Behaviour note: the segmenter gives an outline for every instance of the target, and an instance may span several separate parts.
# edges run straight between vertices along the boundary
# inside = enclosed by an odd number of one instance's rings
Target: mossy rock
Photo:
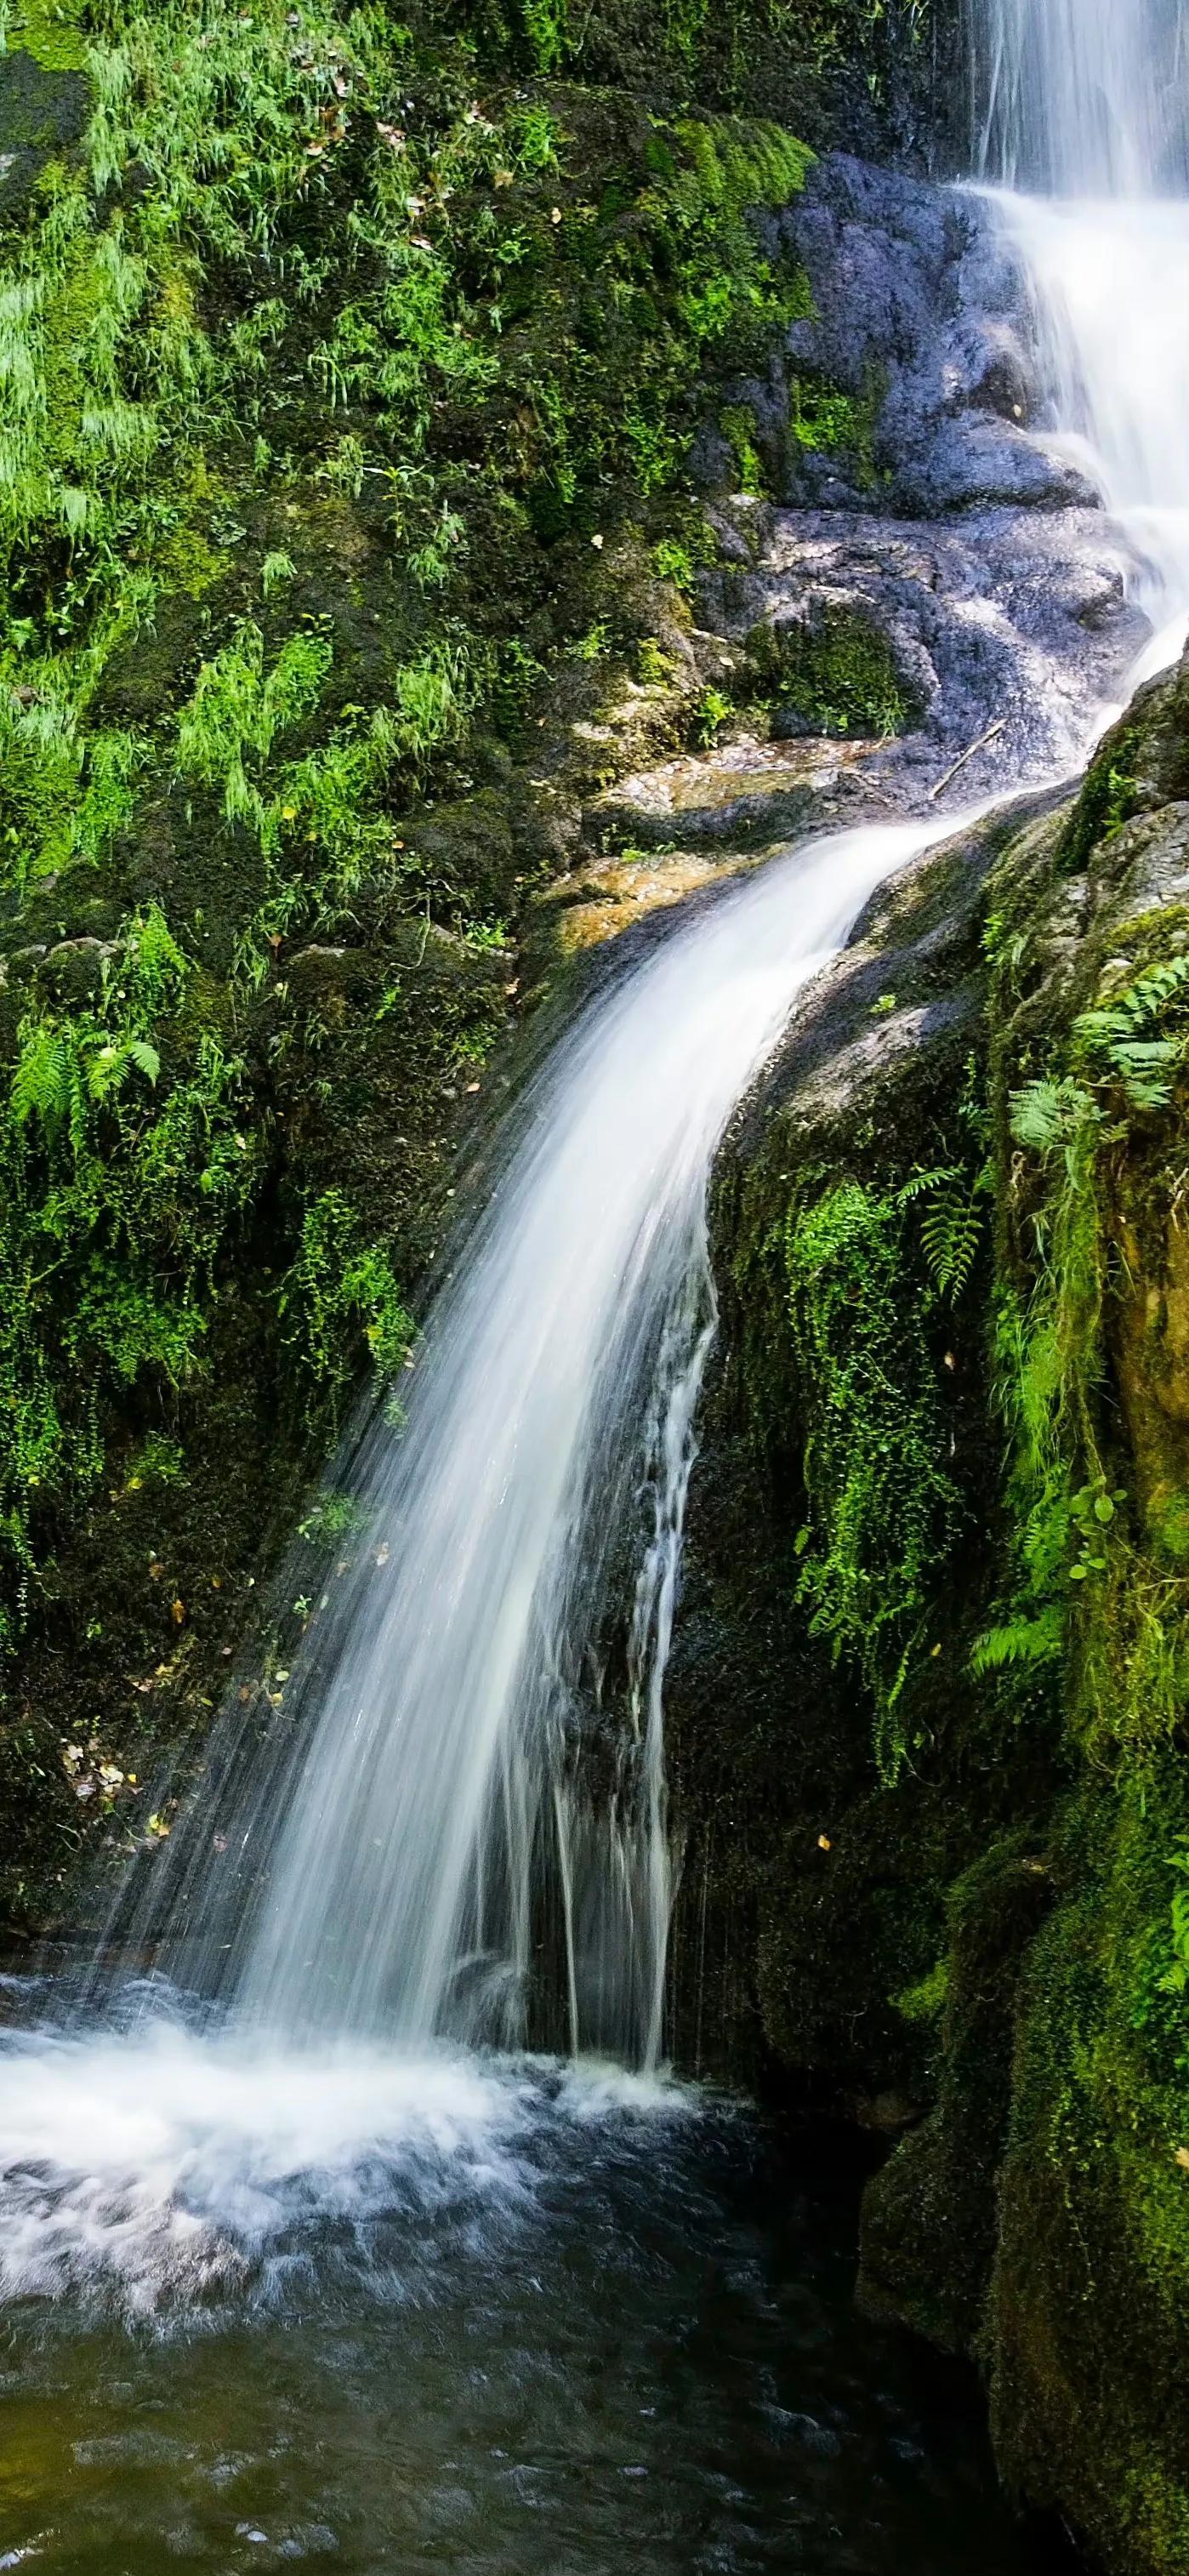
[[[845,738],[880,738],[902,734],[919,720],[924,710],[899,666],[894,646],[873,616],[858,607],[812,602],[806,615],[759,627],[748,637],[747,658],[759,689],[774,701],[773,730],[779,737],[806,734]]]
[[[80,68],[49,68],[26,50],[12,48],[0,55],[0,215],[11,221],[27,200],[39,174],[51,159],[81,142],[90,108],[89,88]]]
[[[926,2121],[906,2138],[864,2193],[859,2297],[870,2313],[905,2319],[930,2339],[954,2351],[975,2352],[980,2347],[998,2235],[996,2192],[1010,2119],[1017,1994],[1028,1951],[1055,1897],[1053,1874],[1033,1835],[1022,1828],[985,1853],[957,1882],[947,1898],[943,1975],[929,1988],[894,1999],[909,2021],[937,2010],[936,2045],[939,2070],[935,2106]]]

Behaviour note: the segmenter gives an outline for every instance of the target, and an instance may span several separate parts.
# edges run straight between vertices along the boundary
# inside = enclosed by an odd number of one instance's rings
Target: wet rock
[[[790,238],[809,275],[815,312],[792,326],[787,351],[792,368],[835,383],[870,406],[873,474],[868,489],[888,509],[934,516],[993,501],[1035,507],[1088,506],[1097,497],[1070,465],[1028,434],[1040,405],[1025,280],[986,203],[971,189],[938,189],[834,154],[816,169],[805,198],[786,218]]]
[[[703,578],[700,613],[724,636],[756,649],[765,632],[779,655],[782,637],[823,635],[840,620],[873,628],[884,637],[904,705],[908,741],[882,755],[871,770],[879,784],[919,803],[963,751],[995,724],[996,735],[962,773],[958,804],[1009,779],[1039,779],[1069,767],[1078,756],[1094,707],[1107,697],[1148,630],[1125,596],[1130,553],[1100,512],[989,510],[961,515],[952,525],[803,510],[771,512],[759,548]]]

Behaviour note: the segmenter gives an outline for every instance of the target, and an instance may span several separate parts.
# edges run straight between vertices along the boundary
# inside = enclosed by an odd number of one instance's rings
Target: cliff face
[[[978,2359],[989,2380],[1000,2463],[1023,2493],[1060,2506],[1115,2568],[1180,2568],[1189,2532],[1189,2463],[1179,2397],[1189,2320],[1189,1969],[1183,1889],[1189,1808],[1184,1748],[1186,1420],[1183,1217],[1189,939],[1186,860],[1189,663],[1141,693],[1072,802],[1011,813],[925,860],[875,903],[728,1139],[713,1218],[724,1315],[723,1359],[693,1503],[686,1616],[673,1688],[676,1775],[686,1830],[686,1943],[709,1962],[694,2044],[717,2063],[745,2051],[901,2140],[867,2192],[860,2296]]]

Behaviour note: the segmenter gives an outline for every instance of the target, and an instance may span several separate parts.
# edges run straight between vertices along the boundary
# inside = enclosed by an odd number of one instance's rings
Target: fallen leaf
[[[818,1848],[824,1852],[829,1852],[832,1848],[832,1844],[829,1838],[823,1834],[818,1837]]]
[[[1175,2160],[1181,2168],[1189,2170],[1189,2148],[1181,2147],[1175,2151]]]
[[[175,1597],[171,1604],[171,1615],[175,1624],[180,1625],[184,1624],[186,1616],[185,1607],[180,1597]]]

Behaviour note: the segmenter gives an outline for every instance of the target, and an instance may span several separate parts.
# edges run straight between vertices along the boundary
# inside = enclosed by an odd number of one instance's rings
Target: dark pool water
[[[154,2009],[87,2037],[17,2026],[0,2035],[0,2565],[62,2576],[306,2566],[370,2576],[449,2570],[460,2576],[739,2576],[745,2570],[829,2570],[837,2576],[1034,2576],[1039,2568],[998,2495],[968,2381],[853,2310],[853,2209],[848,2194],[798,2180],[796,2163],[748,2113],[691,2093],[538,2062],[433,2057],[411,2065],[376,2050],[297,2052],[240,2034],[189,2028]]]

